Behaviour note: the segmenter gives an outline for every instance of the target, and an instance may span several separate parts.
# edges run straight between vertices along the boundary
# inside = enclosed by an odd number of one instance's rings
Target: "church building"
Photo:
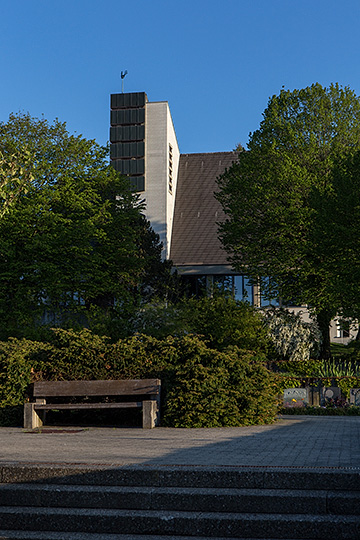
[[[138,192],[146,204],[146,216],[163,244],[163,257],[170,259],[181,276],[189,282],[192,291],[196,294],[202,289],[212,287],[216,284],[231,287],[237,300],[245,298],[253,304],[260,304],[257,296],[246,278],[233,272],[217,235],[217,223],[224,219],[222,208],[213,195],[217,188],[216,179],[229,167],[236,158],[236,152],[225,152],[181,154],[179,148],[168,102],[150,102],[145,92],[111,94],[110,131],[110,155],[112,164],[116,170],[130,177],[133,189]]]
[[[182,279],[186,280],[193,294],[200,295],[212,290],[217,286],[232,290],[234,297],[239,300],[245,299],[255,306],[265,308],[270,302],[262,300],[259,288],[250,284],[247,278],[234,272],[218,237],[218,225],[225,217],[221,206],[214,196],[217,186],[216,180],[236,159],[236,151],[225,152],[181,154],[179,148],[168,102],[150,102],[145,92],[111,94],[110,107],[110,159],[115,169],[130,178],[132,187],[146,203],[146,216],[163,244],[163,258],[171,260]],[[346,344],[350,337],[335,319],[331,328],[331,340]],[[291,307],[294,312],[300,311],[308,321],[308,314],[305,306]]]

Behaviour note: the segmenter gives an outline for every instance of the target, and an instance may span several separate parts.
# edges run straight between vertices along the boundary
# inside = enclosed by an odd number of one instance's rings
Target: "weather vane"
[[[122,93],[124,93],[124,79],[128,72],[127,70],[123,71],[125,72],[121,71],[122,87]]]

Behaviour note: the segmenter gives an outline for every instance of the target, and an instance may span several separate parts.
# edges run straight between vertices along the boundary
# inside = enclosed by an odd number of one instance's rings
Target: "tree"
[[[348,318],[360,321],[360,238],[359,234],[360,228],[360,152],[355,152],[335,163],[332,173],[331,189],[327,192],[326,196],[320,197],[317,192],[313,193],[312,204],[314,211],[314,226],[311,232],[315,242],[321,245],[324,253],[323,260],[323,271],[330,276],[333,284],[332,295],[339,306],[338,315],[344,319]]]
[[[120,176],[108,163],[108,149],[100,146],[94,140],[86,140],[80,135],[69,135],[65,124],[55,120],[51,125],[44,119],[35,119],[26,114],[10,115],[9,121],[0,125],[0,149],[25,145],[31,157],[33,179],[0,221],[0,327],[2,337],[28,335],[43,325],[81,326],[85,324],[100,332],[113,331],[126,334],[125,326],[130,312],[139,301],[139,290],[149,271],[148,257],[160,258],[159,239],[152,234],[142,213],[143,208],[135,194],[131,193],[128,180]]]
[[[26,149],[14,150],[13,152],[9,152],[9,148],[4,148],[2,153],[0,151],[0,218],[4,216],[9,209],[16,201],[19,196],[28,189],[28,186],[32,179],[31,164],[31,159],[30,154]]]
[[[221,294],[216,294],[212,297],[196,298],[184,298],[176,303],[156,304],[149,304],[139,313],[135,322],[135,328],[138,333],[150,335],[160,339],[171,336],[197,335],[204,339],[210,348],[222,351],[234,347],[255,352],[261,352],[268,351],[270,346],[267,329],[263,323],[263,318],[249,303],[236,301],[232,297]]]
[[[228,218],[220,226],[220,236],[235,268],[259,282],[263,293],[269,297],[279,296],[286,302],[309,305],[316,318],[322,334],[322,357],[330,355],[329,323],[341,308],[341,297],[335,289],[334,276],[327,261],[331,253],[325,240],[332,226],[331,215],[325,216],[323,235],[315,234],[314,230],[320,206],[332,191],[334,165],[345,157],[360,149],[360,100],[351,89],[334,84],[326,88],[316,84],[301,90],[290,91],[283,89],[271,98],[263,114],[263,119],[258,130],[251,134],[248,146],[249,151],[240,153],[237,162],[219,178],[220,191],[217,196]]]

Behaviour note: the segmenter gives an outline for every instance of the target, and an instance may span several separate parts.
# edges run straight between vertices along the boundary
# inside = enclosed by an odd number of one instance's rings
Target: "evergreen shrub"
[[[267,351],[270,345],[268,330],[264,325],[262,315],[250,303],[237,301],[230,297],[214,293],[214,297],[194,298],[186,298],[175,304],[167,304],[155,303],[146,305],[137,315],[135,326],[136,331],[162,339],[168,336],[183,336],[191,334],[201,336],[205,339],[211,349],[224,350],[230,346],[237,346],[242,349],[257,351]]]
[[[301,416],[301,415],[324,416],[360,416],[360,407],[356,406],[342,407],[337,408],[325,407],[307,406],[309,407],[303,407],[285,408],[280,410],[280,414],[291,415],[296,415]]]
[[[0,342],[0,425],[14,425],[21,424],[23,412],[23,404],[26,398],[28,388],[30,383],[37,378],[42,378],[41,371],[41,359],[43,355],[46,357],[50,349],[48,345],[23,339],[10,338],[7,342]]]
[[[217,427],[262,424],[274,422],[277,411],[277,392],[276,383],[273,375],[265,366],[265,356],[234,347],[224,352],[210,349],[199,338],[189,337],[183,339],[179,345],[179,361],[173,374],[174,382],[169,391],[164,421],[166,425],[177,427]]]
[[[20,425],[22,421],[22,409],[30,383],[39,380],[63,380],[160,378],[162,382],[162,424],[171,427],[200,427],[233,426],[268,423],[274,421],[277,411],[277,391],[274,376],[265,366],[265,357],[261,354],[233,347],[225,351],[212,350],[200,337],[191,335],[176,337],[169,336],[161,340],[141,334],[113,343],[106,338],[94,334],[88,330],[79,331],[55,329],[50,343],[13,339],[0,343],[0,425]]]

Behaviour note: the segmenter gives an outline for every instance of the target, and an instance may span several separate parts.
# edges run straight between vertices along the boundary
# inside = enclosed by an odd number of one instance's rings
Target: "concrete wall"
[[[163,244],[163,258],[168,258],[170,247],[173,215],[175,200],[177,173],[179,158],[179,150],[168,104],[167,102],[148,102],[146,106],[145,161],[145,189],[143,193],[146,204],[146,215]],[[172,147],[173,161],[173,172],[172,176],[173,182],[172,193],[169,192],[169,143]]]
[[[354,323],[350,325],[349,332],[349,336],[344,336],[344,334],[339,327],[339,320],[336,318],[330,322],[330,342],[335,343],[346,345],[351,341],[355,339],[357,334],[358,328],[358,324]],[[311,314],[305,305],[301,307],[294,307],[288,308],[292,313],[300,314],[303,321],[306,322],[311,322],[312,320]]]
[[[171,144],[172,150],[172,189],[170,193],[168,184],[167,195],[166,213],[167,231],[167,237],[166,256],[169,257],[171,244],[171,238],[173,225],[173,221],[177,183],[180,154],[172,119],[169,108],[168,107],[167,124],[167,136],[168,148]],[[169,170],[168,172],[168,180],[169,178]]]

